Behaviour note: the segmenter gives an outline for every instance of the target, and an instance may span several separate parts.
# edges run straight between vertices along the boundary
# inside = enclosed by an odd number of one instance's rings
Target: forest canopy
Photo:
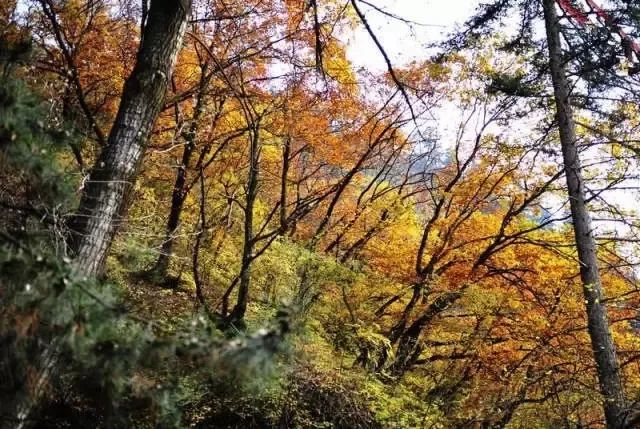
[[[393,0],[3,0],[0,9],[0,428],[591,428],[628,429],[640,427],[640,221],[638,210],[640,146],[640,6],[631,0],[524,0],[460,1],[476,9],[457,26],[445,26],[438,38],[418,29],[432,25],[402,14]],[[398,28],[407,29],[420,49],[400,57],[386,47],[402,45]],[[361,65],[365,40],[376,59]],[[414,8],[447,7],[434,0],[412,4]]]

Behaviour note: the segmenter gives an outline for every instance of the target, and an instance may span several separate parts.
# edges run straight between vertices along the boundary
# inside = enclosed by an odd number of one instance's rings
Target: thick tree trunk
[[[103,149],[86,183],[78,211],[70,223],[72,235],[70,244],[74,252],[77,273],[88,276],[99,275],[116,230],[118,218],[126,207],[126,198],[134,183],[145,145],[162,104],[168,81],[181,45],[190,8],[190,0],[153,0],[135,66],[125,85],[119,110],[108,140],[108,145]],[[56,372],[60,339],[54,338],[40,357],[35,388],[30,397],[20,398],[15,407],[15,420],[1,427],[25,428],[34,424],[30,417],[33,410],[39,403],[48,377]]]
[[[117,116],[108,139],[108,144],[101,153],[85,185],[79,208],[70,225],[72,232],[71,246],[75,256],[77,272],[89,276],[98,275],[102,271],[108,250],[127,206],[128,197],[133,187],[148,138],[162,106],[170,76],[182,43],[190,8],[190,0],[152,0],[135,66],[125,85]]]
[[[601,392],[603,396],[606,422],[609,429],[618,429],[623,427],[625,408],[625,400],[615,348],[610,331],[597,260],[596,245],[592,232],[592,225],[585,199],[585,191],[578,151],[574,120],[569,98],[569,84],[566,75],[559,30],[559,22],[554,0],[543,0],[551,75],[553,83],[561,145],[577,250],[580,263],[580,273],[586,305],[588,329],[591,340]]]

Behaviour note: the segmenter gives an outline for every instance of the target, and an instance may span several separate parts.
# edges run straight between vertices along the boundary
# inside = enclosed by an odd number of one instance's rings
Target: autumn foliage
[[[372,73],[351,64],[349,38],[362,23],[349,1],[195,1],[162,106],[154,124],[98,283],[74,276],[69,240],[74,210],[110,136],[145,27],[148,2],[38,0],[0,5],[2,88],[0,95],[1,231],[0,327],[2,396],[38,397],[33,419],[86,427],[95,415],[99,425],[115,427],[429,427],[458,428],[603,427],[602,402],[585,313],[584,298],[553,109],[544,93],[551,81],[536,69],[540,60],[534,49],[502,50],[503,35],[484,36],[482,43]],[[625,391],[631,403],[640,396],[637,273],[637,219],[634,208],[615,189],[636,189],[638,116],[636,105],[612,97],[603,114],[581,98],[575,114],[583,154],[602,282]],[[47,363],[34,357],[56,343],[68,367],[41,375]],[[570,0],[562,0],[557,9],[584,26],[589,18]],[[66,187],[53,193],[46,187],[52,176]],[[15,371],[16,379],[5,383],[2,374]]]

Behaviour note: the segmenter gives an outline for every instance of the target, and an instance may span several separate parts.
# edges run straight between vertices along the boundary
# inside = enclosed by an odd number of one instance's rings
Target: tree
[[[589,332],[592,344],[592,348],[596,362],[601,391],[603,395],[605,415],[608,429],[616,429],[624,427],[626,408],[625,397],[620,376],[620,370],[616,355],[615,345],[611,336],[599,269],[596,244],[593,234],[593,228],[586,202],[584,184],[578,152],[576,131],[570,101],[570,86],[566,77],[555,0],[543,0],[545,23],[549,53],[549,65],[553,84],[555,101],[557,109],[557,120],[561,144],[577,252],[580,263],[580,272],[585,300]]]
[[[102,151],[87,183],[78,209],[70,225],[72,231],[71,246],[75,259],[76,273],[89,277],[100,274],[109,248],[117,229],[119,221],[128,204],[127,198],[144,152],[144,147],[163,102],[167,84],[185,31],[191,2],[172,1],[168,2],[154,1],[149,12],[135,66],[125,85],[119,110],[108,140],[108,144]],[[36,377],[38,386],[56,369],[60,339],[54,337],[42,357],[43,363]],[[29,402],[16,407],[21,426],[29,416],[32,408],[31,401],[38,402],[43,391],[38,391]]]
[[[143,32],[135,66],[125,85],[117,116],[110,132],[107,145],[102,151],[84,187],[80,205],[70,225],[72,233],[71,246],[79,273],[89,276],[100,274],[113,239],[128,205],[127,200],[136,177],[145,150],[145,146],[163,102],[170,76],[183,40],[191,5],[191,0],[154,1],[151,4]]]
[[[640,219],[628,191],[637,188],[640,125],[635,68],[638,8],[627,0],[609,0],[602,9],[596,0],[549,0],[547,6],[557,13],[554,45],[542,33],[543,1],[495,0],[482,4],[463,30],[448,42],[442,54],[397,65],[384,49],[391,34],[378,33],[375,15],[409,26],[418,25],[371,1],[193,0],[191,15],[178,2],[122,0],[33,0],[27,9],[10,0],[0,11],[0,62],[17,55],[19,62],[0,69],[0,82],[23,81],[46,101],[24,103],[0,87],[0,163],[5,166],[0,187],[0,355],[0,394],[8,398],[10,426],[48,421],[57,426],[79,426],[78,413],[96,426],[175,426],[181,410],[183,426],[302,426],[495,428],[603,426],[602,382],[600,339],[616,355],[606,363],[618,374],[618,387],[631,401],[640,393],[639,279]],[[355,26],[362,25],[387,64],[382,74],[351,65],[349,41]],[[611,427],[634,426],[624,397]],[[253,365],[274,370],[267,383],[257,383]],[[577,206],[583,235],[570,223]],[[67,258],[68,245],[77,246],[77,259]],[[279,346],[286,335],[293,357]],[[33,46],[21,37],[30,30],[35,36]],[[299,321],[305,323],[305,335],[294,334]],[[514,18],[496,34],[495,23]],[[96,167],[83,181],[86,165]],[[56,195],[65,184],[64,201]]]
[[[616,93],[628,91],[633,85],[632,78],[615,74],[615,56],[625,49],[618,43],[610,43],[613,34],[629,42],[611,16],[591,0],[586,0],[598,24],[587,29],[589,17],[575,1],[539,2],[497,1],[484,6],[476,16],[469,20],[466,30],[450,41],[450,46],[469,46],[477,36],[484,33],[511,12],[518,13],[521,23],[514,37],[507,39],[502,48],[510,51],[528,49],[532,50],[534,71],[525,79],[519,79],[516,91],[503,88],[503,92],[535,98],[521,83],[531,83],[550,71],[557,114],[570,205],[582,278],[594,355],[597,365],[604,402],[607,424],[611,427],[622,427],[625,413],[625,402],[614,345],[609,330],[603,292],[598,271],[598,254],[587,206],[594,199],[602,200],[611,213],[615,211],[601,194],[621,179],[614,178],[599,191],[590,191],[580,170],[577,135],[572,110],[576,108],[596,116],[607,116],[607,104],[619,97]],[[533,26],[541,6],[544,12],[548,53],[542,43],[535,41]],[[568,25],[562,25],[555,8],[559,5],[565,13],[563,17]],[[562,49],[562,38],[570,48],[568,52]],[[568,74],[577,80],[570,85]],[[628,17],[621,16],[622,21],[629,22]]]

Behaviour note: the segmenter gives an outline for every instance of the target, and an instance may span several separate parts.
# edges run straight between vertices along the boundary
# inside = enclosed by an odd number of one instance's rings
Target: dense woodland
[[[371,23],[422,26],[373,0],[1,0],[0,11],[0,428],[589,428],[628,429],[640,426],[640,216],[637,210],[640,151],[640,5],[632,0],[495,0],[478,3],[475,13],[440,40],[421,40],[425,53],[411,61],[398,61],[384,47],[395,34]],[[386,69],[380,73],[351,63],[354,34],[366,35]]]

